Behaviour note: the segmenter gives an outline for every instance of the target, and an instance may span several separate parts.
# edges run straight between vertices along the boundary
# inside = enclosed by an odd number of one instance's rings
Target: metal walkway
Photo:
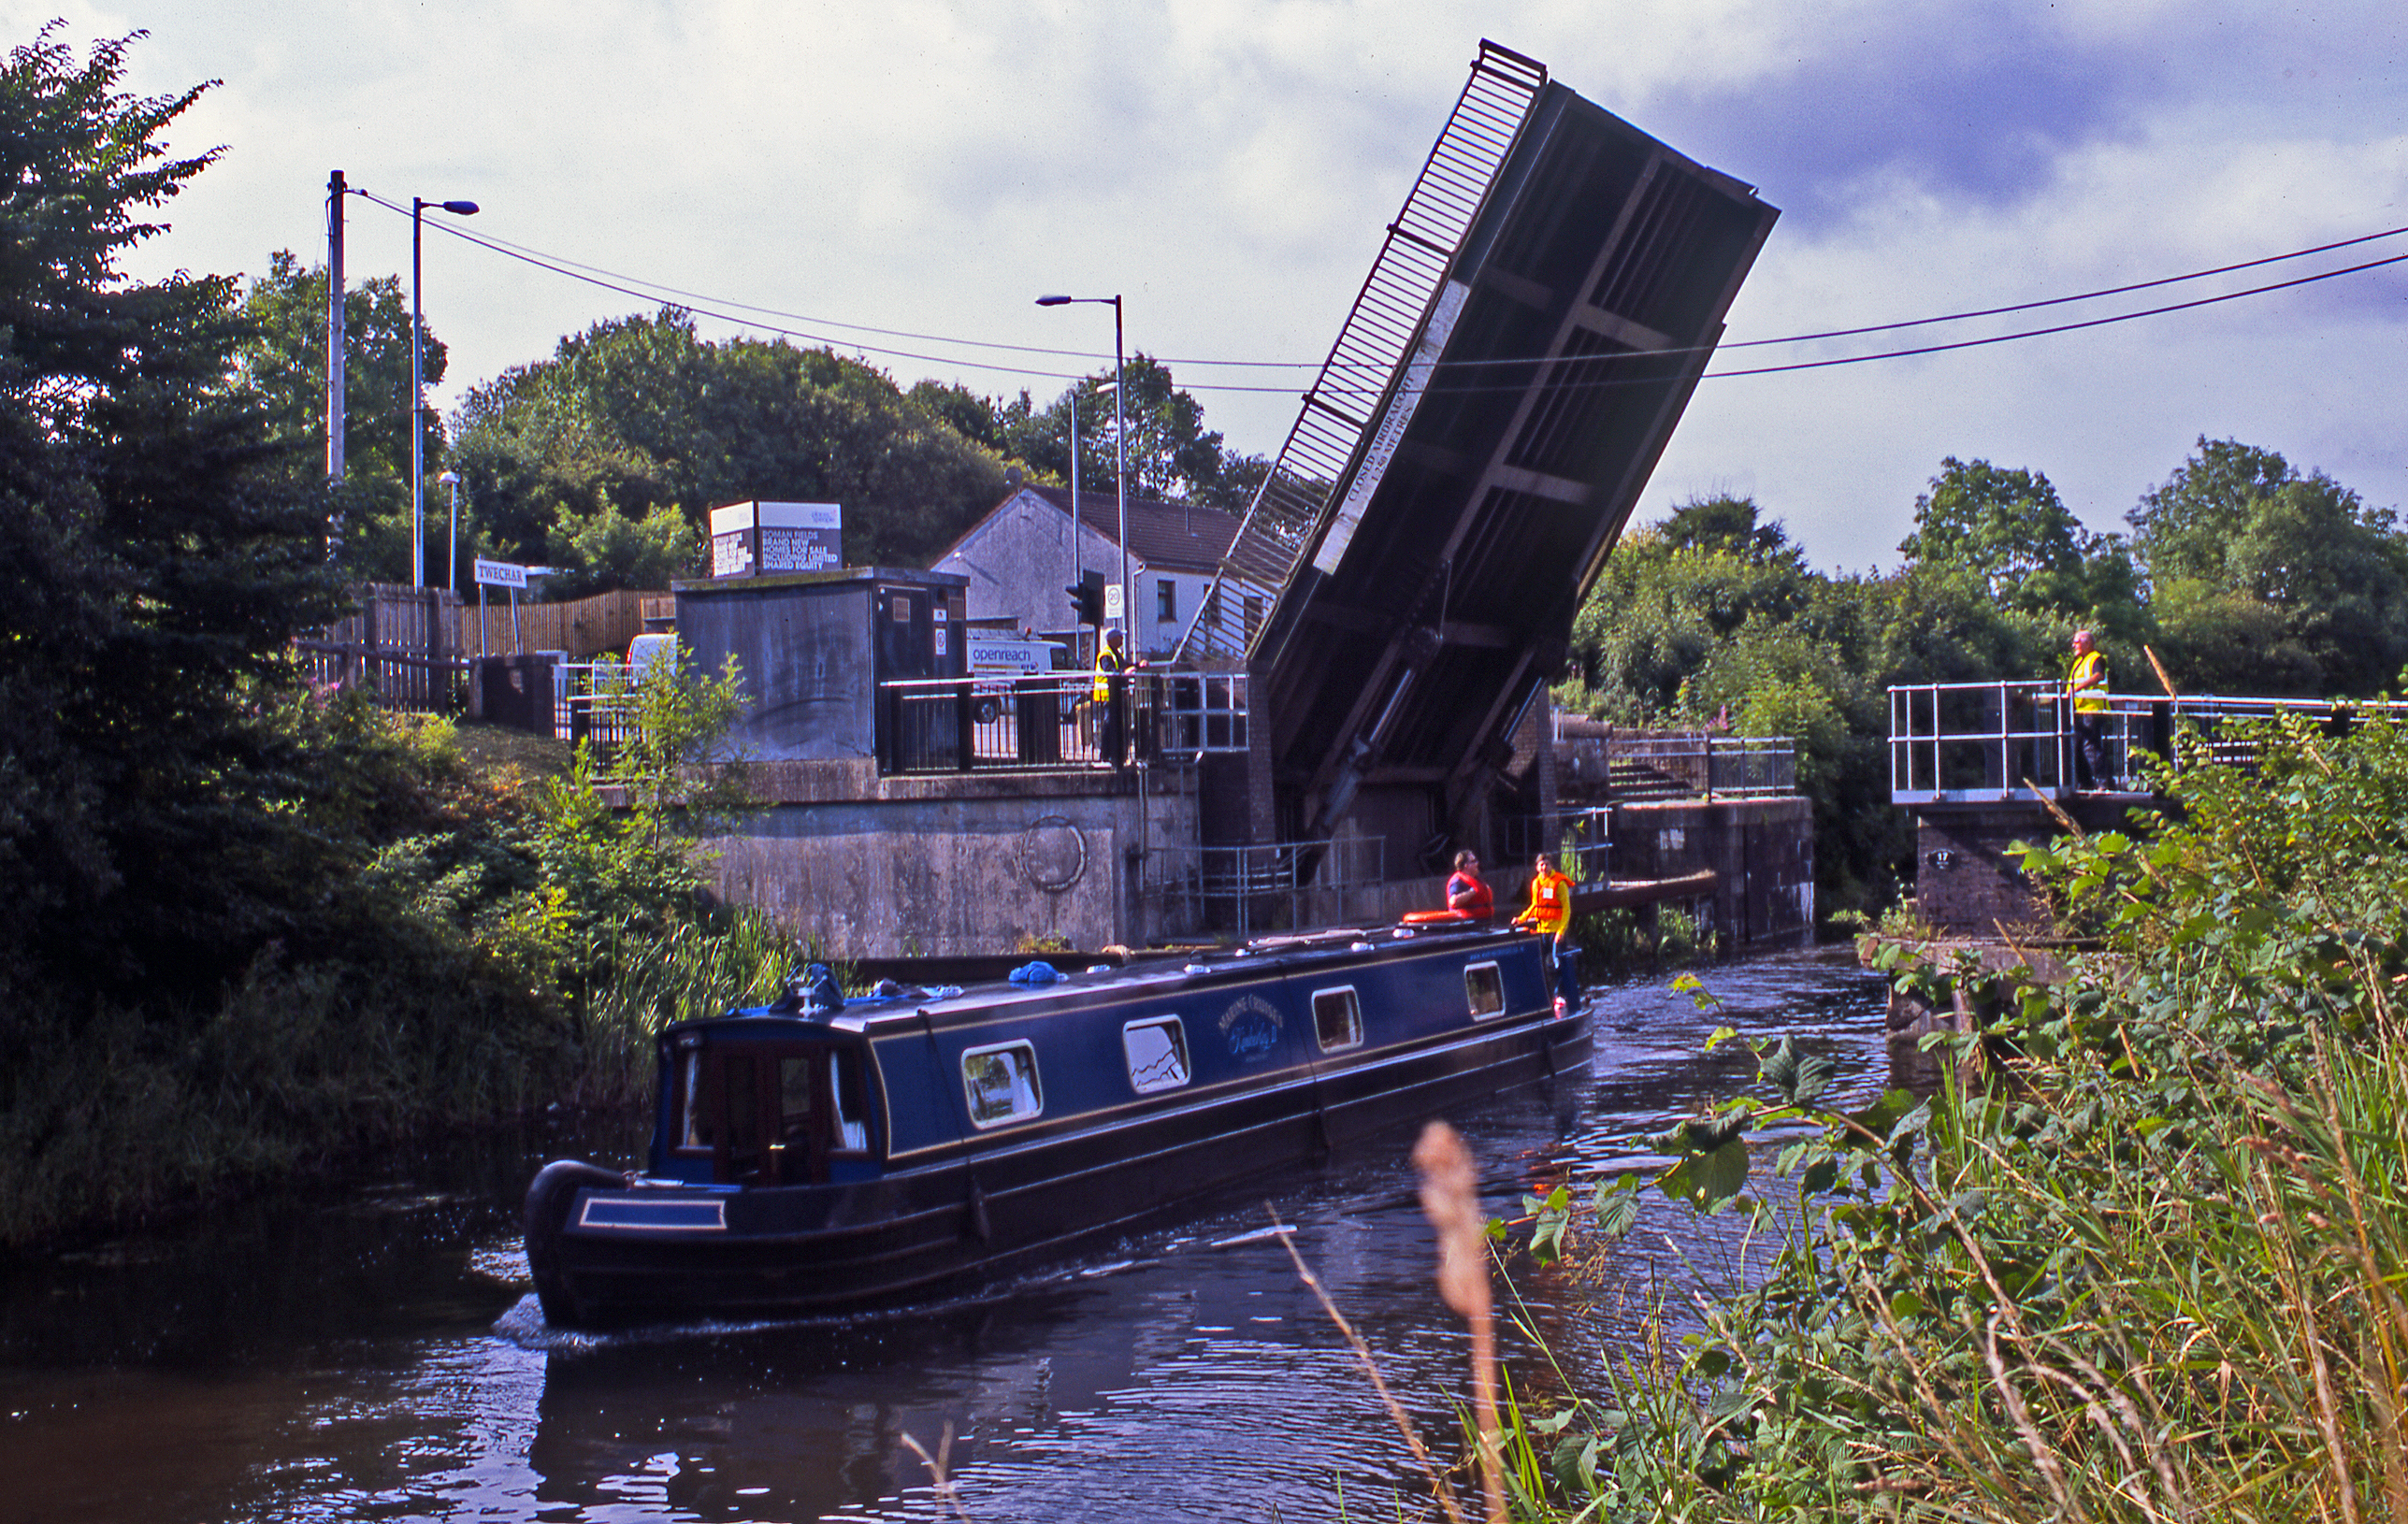
[[[2077,789],[2072,760],[2069,706],[2058,683],[2000,682],[1903,686],[1890,688],[1891,798],[1902,806],[2057,801],[2083,796],[2148,798],[2145,758],[2176,759],[2175,736],[2186,730],[2201,738],[2198,756],[2213,766],[2252,767],[2257,747],[2235,722],[2295,715],[2314,723],[2344,726],[2359,712],[2408,711],[2408,705],[2366,701],[2197,695],[2108,695],[2104,761],[2095,788]]]

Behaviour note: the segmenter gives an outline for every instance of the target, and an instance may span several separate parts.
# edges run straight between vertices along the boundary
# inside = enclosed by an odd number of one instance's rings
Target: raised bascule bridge
[[[1254,722],[1247,751],[1207,757],[1205,832],[1224,841],[1312,841],[1349,833],[1384,840],[1387,859],[1427,871],[1450,843],[1493,843],[1493,856],[1517,855],[1495,823],[1549,815],[1545,686],[1562,671],[1573,615],[1599,575],[1723,331],[1724,316],[1778,214],[1745,183],[1693,161],[1549,78],[1543,64],[1484,41],[1468,83],[1406,201],[1179,654],[1185,664],[1244,671]]]
[[[1484,41],[1464,85],[1173,660],[1140,683],[1139,734],[1160,743],[1125,777],[1089,766],[1095,738],[1081,675],[977,683],[945,657],[944,624],[968,618],[970,577],[881,569],[679,584],[679,627],[707,665],[733,651],[758,692],[747,731],[771,809],[723,846],[722,884],[855,957],[993,949],[1016,936],[1059,936],[1080,947],[1373,918],[1431,903],[1453,849],[1469,845],[1501,870],[1500,898],[1517,891],[1535,851],[1572,849],[1579,877],[1601,883],[1610,831],[1617,875],[1691,880],[1698,909],[1740,943],[1810,934],[1813,866],[1807,804],[1725,741],[1692,796],[1618,807],[1556,786],[1557,735],[1545,692],[1566,660],[1569,631],[1721,337],[1726,312],[1779,213],[1742,181],[1696,163],[1552,79],[1539,62]],[[920,651],[934,610],[934,666],[895,665],[881,653]],[[824,654],[840,640],[870,654],[857,672]]]

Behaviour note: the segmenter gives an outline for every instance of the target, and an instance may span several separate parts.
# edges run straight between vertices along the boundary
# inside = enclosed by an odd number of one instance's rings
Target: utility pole
[[[326,336],[326,470],[329,481],[339,484],[345,477],[345,410],[346,375],[344,242],[346,182],[343,170],[332,169],[327,185],[328,303]]]

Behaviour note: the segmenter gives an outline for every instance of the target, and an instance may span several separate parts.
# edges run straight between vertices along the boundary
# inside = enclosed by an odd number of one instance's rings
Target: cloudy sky
[[[1275,452],[1291,422],[1305,372],[1207,364],[1319,359],[1486,36],[1546,62],[1555,78],[1692,156],[1751,183],[1784,212],[1732,313],[1727,340],[1760,340],[2073,295],[2408,226],[2408,7],[2387,0],[2300,6],[2187,0],[1796,5],[1794,0],[1176,0],[1146,7],[1091,0],[890,0],[879,6],[714,0],[0,0],[12,45],[57,15],[74,42],[148,29],[130,55],[129,85],[147,93],[222,79],[174,128],[179,151],[225,146],[134,267],[254,272],[278,247],[321,260],[327,171],[389,199],[476,199],[473,231],[858,352],[906,384],[927,375],[1046,399],[1111,350],[1108,312],[1033,308],[1038,293],[1125,294],[1130,345],[1166,358],[1237,449]],[[1911,359],[1705,381],[1645,496],[1643,518],[1695,494],[1752,494],[1827,568],[1891,564],[1920,490],[1946,454],[2043,470],[2092,526],[2107,530],[2203,436],[2238,438],[2328,471],[2377,505],[2408,507],[2408,264],[2153,319]],[[425,302],[454,359],[440,404],[597,320],[653,307],[428,230]],[[1917,344],[2110,314],[2407,253],[2407,235],[2229,277],[1905,336]],[[354,277],[407,270],[409,217],[353,200],[348,265]],[[1896,338],[1728,350],[1717,369],[1904,346]]]

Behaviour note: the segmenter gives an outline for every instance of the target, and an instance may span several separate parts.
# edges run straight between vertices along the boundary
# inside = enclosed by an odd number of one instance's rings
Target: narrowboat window
[[[684,1122],[681,1150],[707,1152],[714,1148],[715,1141],[713,1114],[715,1109],[709,1105],[705,1086],[706,1063],[704,1052],[699,1048],[687,1048],[681,1057],[680,1095]]]
[[[760,1143],[759,1109],[760,1099],[756,1061],[752,1057],[728,1055],[722,1057],[725,1083],[724,1119],[728,1146],[732,1150],[752,1150]]]
[[[840,1050],[829,1055],[830,1088],[837,1122],[837,1134],[833,1146],[842,1151],[863,1152],[868,1150],[867,1100],[860,1054],[848,1050]]]
[[[779,1135],[783,1141],[807,1140],[811,1136],[813,1105],[811,1063],[807,1057],[789,1055],[778,1058],[781,1119]]]
[[[971,1117],[974,1125],[983,1129],[1038,1115],[1042,1107],[1036,1063],[1031,1043],[1019,1042],[970,1050],[962,1059],[964,1085]]]
[[[1486,962],[1465,966],[1464,975],[1469,1013],[1474,1019],[1487,1019],[1504,1014],[1505,1004],[1500,970],[1495,962]]]
[[[1182,1087],[1190,1081],[1190,1067],[1181,1020],[1175,1016],[1128,1023],[1123,1029],[1124,1049],[1132,1088],[1141,1095]]]
[[[1312,998],[1317,1034],[1320,1049],[1329,1052],[1358,1046],[1363,1042],[1363,1030],[1358,999],[1354,988],[1348,987],[1316,992]]]

